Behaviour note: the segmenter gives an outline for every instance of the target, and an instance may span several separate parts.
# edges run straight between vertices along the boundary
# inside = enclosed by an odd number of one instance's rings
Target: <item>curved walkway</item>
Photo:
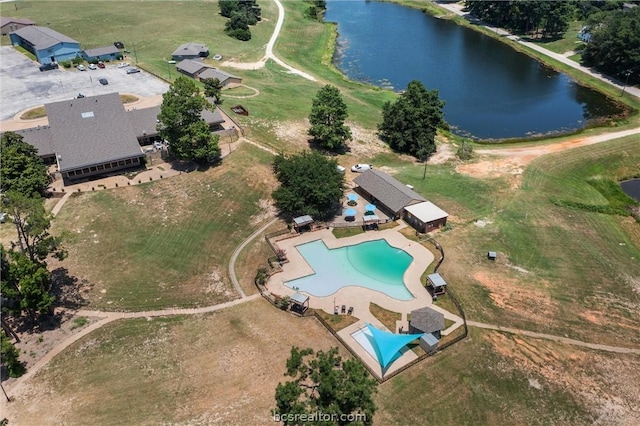
[[[540,339],[549,340],[566,344],[573,345],[598,350],[619,353],[627,353],[640,355],[640,349],[634,348],[621,347],[606,345],[591,343],[577,340],[560,336],[553,335],[512,328],[472,321],[467,321],[468,326],[497,331]]]
[[[241,84],[237,87],[244,87],[248,89],[253,91],[254,93],[250,95],[246,95],[240,96],[230,95],[226,93],[222,94],[227,98],[239,99],[243,99],[252,98],[257,96],[260,95],[260,91],[257,89],[253,87],[251,87],[245,84]]]
[[[297,69],[287,64],[276,56],[273,52],[273,48],[276,42],[283,25],[285,16],[284,8],[280,0],[274,0],[278,9],[278,19],[273,33],[269,41],[266,46],[265,56],[257,62],[251,63],[238,63],[231,61],[225,62],[221,65],[241,69],[254,70],[263,68],[268,60],[272,60],[282,67],[288,70],[290,74],[298,75],[310,81],[317,81],[316,78],[305,72]]]

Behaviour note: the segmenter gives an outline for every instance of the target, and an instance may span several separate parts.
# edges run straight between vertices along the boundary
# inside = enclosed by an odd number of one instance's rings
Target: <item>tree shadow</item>
[[[339,155],[343,155],[351,152],[351,148],[345,143],[339,148],[335,150],[329,150],[322,146],[318,140],[311,138],[306,140],[310,149],[317,151],[325,155],[333,157]]]
[[[56,306],[76,310],[88,305],[89,303],[82,294],[87,291],[91,286],[87,280],[80,280],[76,277],[69,275],[69,271],[64,266],[51,271],[52,283],[51,293],[56,297]]]

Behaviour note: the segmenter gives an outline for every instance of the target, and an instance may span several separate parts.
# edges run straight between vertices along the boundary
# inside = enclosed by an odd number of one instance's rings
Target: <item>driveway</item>
[[[2,46],[0,50],[0,121],[11,119],[19,112],[48,103],[75,98],[80,93],[89,96],[109,93],[113,92],[128,93],[146,97],[161,94],[167,91],[169,87],[167,83],[143,71],[135,74],[126,74],[127,68],[117,68],[117,62],[107,63],[105,69],[81,71],[63,68],[42,72],[38,70],[40,65],[8,46]],[[110,84],[104,86],[99,83],[99,78],[106,78]]]

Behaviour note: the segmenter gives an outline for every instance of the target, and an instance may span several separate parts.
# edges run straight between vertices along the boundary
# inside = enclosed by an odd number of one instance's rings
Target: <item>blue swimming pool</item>
[[[334,249],[329,249],[321,239],[300,245],[295,247],[314,270],[314,274],[286,282],[287,287],[303,291],[315,296],[324,297],[329,296],[345,286],[359,286],[382,292],[393,298],[400,300],[410,300],[414,298],[404,284],[403,276],[413,259],[409,254],[402,250],[389,245],[386,240],[382,239]]]

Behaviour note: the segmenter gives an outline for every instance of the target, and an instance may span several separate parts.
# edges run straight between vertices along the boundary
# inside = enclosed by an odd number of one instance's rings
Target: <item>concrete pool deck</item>
[[[370,231],[350,237],[337,239],[329,228],[305,233],[277,241],[276,245],[286,251],[289,262],[282,266],[283,271],[275,274],[268,280],[266,287],[270,293],[280,296],[290,296],[297,291],[283,285],[285,282],[314,273],[312,269],[295,246],[321,239],[329,249],[337,248],[369,241],[384,239],[392,246],[406,251],[413,259],[404,275],[404,284],[415,299],[407,301],[397,300],[381,292],[358,286],[347,286],[326,297],[319,297],[300,291],[309,296],[309,307],[316,309],[321,309],[330,314],[334,314],[334,306],[354,307],[353,316],[360,320],[338,332],[343,341],[351,347],[373,370],[382,374],[380,366],[350,334],[364,327],[367,322],[383,330],[387,329],[369,310],[370,301],[390,311],[401,312],[402,319],[396,323],[396,330],[388,330],[395,333],[401,325],[404,330],[408,330],[407,314],[414,310],[428,306],[444,315],[446,319],[454,321],[453,325],[442,331],[442,335],[447,335],[463,324],[462,318],[433,304],[431,296],[421,284],[420,279],[424,271],[434,259],[433,254],[419,243],[409,240],[398,231],[407,225],[402,222],[396,228],[377,231]],[[389,366],[386,373],[394,371],[417,357],[412,351],[408,351]]]

